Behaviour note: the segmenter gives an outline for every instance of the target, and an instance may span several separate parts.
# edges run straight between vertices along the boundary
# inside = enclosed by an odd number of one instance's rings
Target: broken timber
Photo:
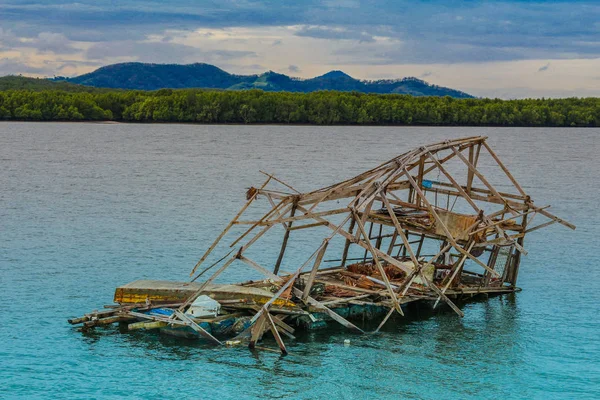
[[[246,225],[247,229],[232,241],[229,252],[189,282],[137,281],[116,288],[114,301],[119,304],[68,321],[73,324],[82,324],[82,331],[117,322],[128,325],[128,330],[156,329],[183,337],[202,337],[217,345],[224,344],[217,336],[237,335],[227,344],[246,342],[252,348],[269,331],[283,355],[288,352],[282,336],[293,339],[295,329],[302,327],[311,329],[333,321],[359,334],[365,331],[350,321],[357,318],[380,318],[375,332],[380,330],[395,312],[403,316],[407,303],[424,302],[435,308],[439,304],[445,304],[460,316],[464,315],[456,303],[461,298],[480,294],[497,295],[520,290],[516,285],[526,234],[555,223],[574,229],[574,225],[550,213],[547,206],[538,207],[482,136],[445,141],[413,149],[353,178],[305,194],[272,175],[258,188],[249,188],[247,202],[209,247],[192,270],[191,275],[218,249],[222,239],[238,227]],[[273,249],[274,266],[259,258],[251,258],[244,253],[265,235],[274,233],[276,225],[285,228],[278,249],[262,248],[263,253]],[[233,263],[245,266],[262,275],[261,279],[237,284],[221,285],[212,282]],[[286,249],[293,245],[297,229],[310,233],[316,248],[306,260],[286,259]],[[240,219],[261,197],[267,200],[267,211],[247,220]],[[208,302],[221,307],[212,314],[195,315],[194,309]],[[221,265],[201,283],[194,281],[217,265]],[[326,266],[326,253],[341,264],[334,267]],[[496,175],[487,177],[479,169],[484,163],[486,171],[496,170]],[[538,214],[547,221],[529,227]],[[343,249],[333,245],[335,236],[343,239]],[[498,190],[495,178],[503,178],[502,191]]]

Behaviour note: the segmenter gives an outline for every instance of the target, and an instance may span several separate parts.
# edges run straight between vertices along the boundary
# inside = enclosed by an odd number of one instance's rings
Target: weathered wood
[[[228,247],[233,247],[249,234],[253,230],[258,226],[260,226],[263,221],[266,220],[282,206],[287,202],[287,198],[281,201],[277,206],[278,207],[273,208],[268,212],[259,220],[257,221],[233,242]],[[266,224],[265,228],[255,235],[245,246],[248,247],[253,243],[269,229],[275,224],[282,222],[284,222],[280,219],[275,222],[271,224]],[[293,206],[289,205],[282,214],[285,215]]]
[[[392,307],[391,307],[389,312],[386,315],[382,321],[374,332],[375,333],[379,332],[380,330],[385,324],[394,312],[394,308]]]
[[[292,216],[284,218],[280,218],[272,220],[264,221],[240,221],[239,224],[255,224],[258,226],[270,226],[278,224],[284,222],[295,222],[314,218],[314,216],[320,216],[320,217],[332,215],[348,213],[349,209],[345,207],[342,208],[331,210],[314,213],[309,213],[308,209],[304,215],[296,216]]]
[[[532,232],[545,227],[553,224],[559,222],[555,220],[551,220],[536,226],[528,229],[523,232],[524,234]]]
[[[305,229],[312,228],[320,226],[322,226],[325,224],[322,222],[317,222],[309,224],[295,226],[291,228],[290,227],[290,231]]]
[[[449,278],[447,283],[442,290],[442,293],[445,293],[454,280],[457,274],[461,271],[465,261],[467,257],[463,254],[461,258],[458,262]],[[468,247],[467,252],[471,251],[475,243],[473,240]],[[436,301],[433,307],[435,309],[441,299],[441,295]]]
[[[304,290],[301,298],[304,302],[308,298],[311,289],[316,275],[324,255],[328,246],[329,240],[324,240],[314,262],[313,267],[306,282]]]
[[[472,171],[490,191],[496,196],[506,202],[506,199],[496,190],[494,186],[490,184],[483,174],[482,174],[465,158],[463,154],[459,152],[455,147],[451,147],[451,150],[464,162],[468,169]],[[507,208],[508,211],[514,215],[517,213],[511,208]]]
[[[362,222],[354,210],[353,209],[354,217],[357,221],[357,225],[361,234],[365,239],[365,241],[367,248],[372,255],[375,264],[384,281],[396,310],[402,315],[404,315],[395,293],[393,289],[385,271],[378,258],[376,251],[382,252],[373,247],[365,230]]]
[[[475,257],[468,253],[457,243],[452,235],[448,230],[448,229],[437,213],[434,209],[430,204],[421,190],[407,171],[407,175],[418,195],[422,197],[424,203],[439,224],[442,229],[446,235],[448,240],[452,245],[456,249],[463,254],[465,254],[471,259],[494,275],[494,276],[498,276],[497,272],[491,269]]]
[[[369,297],[372,295],[370,294],[364,294],[356,296],[352,297],[346,298],[341,298],[334,300],[329,301],[321,302],[324,306],[329,306],[341,304],[346,303],[352,300],[357,300]]]
[[[276,275],[275,275],[254,261],[242,255],[241,254],[238,258],[268,278],[276,281],[280,281],[283,279],[282,278]]]
[[[268,312],[266,312],[265,315],[266,319],[270,326],[270,329],[279,347],[282,354],[283,355],[287,355],[287,349],[283,341],[273,320]]]
[[[237,257],[237,255],[231,258],[218,269],[211,277],[201,284],[200,288],[196,292],[189,296],[186,300],[178,309],[179,311],[183,311],[200,296],[207,286],[211,283],[230,265],[234,262]]]
[[[219,235],[200,259],[191,271],[190,276],[194,274],[196,270],[209,255],[214,249],[220,241],[234,224],[235,222],[243,213],[250,205],[256,197],[258,192],[255,192],[242,208]],[[263,189],[268,184],[271,178],[269,177],[263,184],[260,189]]]
[[[504,172],[509,179],[515,187],[524,197],[528,196],[524,190],[507,168],[502,162],[496,154],[486,142],[481,142],[488,152]]]
[[[251,338],[249,342],[248,347],[251,349],[255,348],[257,342],[261,339],[264,332],[264,328],[266,321],[266,317],[263,313],[254,322],[251,328]]]
[[[223,345],[223,343],[221,342],[201,327],[194,321],[189,317],[179,310],[175,310],[174,313],[180,320],[184,322],[195,331],[202,336],[213,343],[219,345]]]
[[[142,329],[149,330],[153,329],[157,329],[165,327],[169,325],[167,322],[159,321],[151,321],[147,322],[140,322],[132,323],[128,325],[128,330],[130,331]]]
[[[543,215],[573,230],[575,230],[576,226],[552,214],[544,209],[538,209],[538,212]]]
[[[353,242],[348,238],[346,238],[342,257],[341,262],[341,266],[344,267],[346,263],[349,249],[350,245]],[[350,235],[353,235],[353,230],[355,225],[355,221],[353,217],[350,223],[349,230],[350,231],[348,231]]]
[[[347,328],[357,332],[364,333],[364,331],[336,313],[313,298],[309,296],[306,300],[307,303],[320,310],[327,314],[331,318]],[[302,292],[296,288],[293,288],[295,295],[299,297],[302,295]]]
[[[280,267],[287,247],[287,243],[289,239],[290,233],[290,228],[292,228],[293,221],[289,221],[289,223],[284,234],[280,251],[273,271],[276,276],[279,272]],[[297,199],[293,203],[290,214],[293,218],[297,209]]]
[[[504,237],[508,240],[511,241],[507,234],[497,225],[493,224],[493,221],[483,213],[470,197],[452,176],[429,152],[429,157],[435,162],[441,172],[449,179],[451,183],[459,192],[462,196],[473,208],[488,224],[489,226],[493,226],[495,230],[499,233],[499,235]],[[526,251],[520,246],[516,246],[520,251],[526,253]],[[477,172],[474,168],[473,173]],[[469,168],[469,172],[473,169]],[[517,216],[520,214],[516,214]]]
[[[295,192],[299,194],[300,192],[288,184],[277,178],[273,175],[260,170],[259,172],[278,182],[287,187]]]

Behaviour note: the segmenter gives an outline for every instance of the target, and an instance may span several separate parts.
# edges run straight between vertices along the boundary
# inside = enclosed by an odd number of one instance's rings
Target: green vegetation
[[[40,78],[35,78],[19,76],[5,76],[0,78],[0,91],[13,90],[32,90],[36,91],[49,90],[59,90],[69,92],[80,92],[85,91],[89,92],[96,91],[101,91],[102,89],[95,88],[76,84],[64,81],[56,81]]]
[[[186,65],[137,63],[132,62],[107,65],[87,74],[70,78],[59,77],[54,80],[96,87],[137,90],[156,90],[166,88],[178,89],[191,88],[240,90],[259,89],[265,91],[310,92],[322,90],[351,91],[385,94],[410,94],[414,96],[449,96],[457,98],[472,98],[469,94],[453,89],[433,85],[416,78],[393,79],[370,81],[358,80],[340,71],[331,71],[323,75],[308,79],[298,79],[271,71],[258,75],[239,75],[231,74],[213,65],[200,63]]]
[[[0,93],[0,119],[11,120],[87,120],[91,121],[108,120],[131,122],[253,123],[306,124],[441,125],[544,126],[600,126],[600,98],[541,99],[513,100],[508,101],[487,99],[456,99],[448,97],[414,97],[407,95],[386,95],[325,91],[309,93],[265,92],[258,90],[236,91],[179,90],[163,89],[154,92],[132,91],[111,91],[83,92],[10,90]]]

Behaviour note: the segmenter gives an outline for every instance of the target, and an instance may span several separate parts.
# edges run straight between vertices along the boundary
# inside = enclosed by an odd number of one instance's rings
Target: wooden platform
[[[137,280],[119,287],[115,289],[114,302],[122,304],[128,304],[143,303],[147,301],[154,303],[172,303],[183,302],[190,296],[197,292],[202,283],[194,282],[184,282],[157,280]],[[226,284],[221,285],[217,284],[209,284],[202,293],[218,301],[241,299],[254,302],[257,304],[264,304],[273,297],[273,293],[265,289],[238,285]],[[277,299],[272,303],[276,306],[287,306],[291,307],[295,305],[294,303],[284,299]]]

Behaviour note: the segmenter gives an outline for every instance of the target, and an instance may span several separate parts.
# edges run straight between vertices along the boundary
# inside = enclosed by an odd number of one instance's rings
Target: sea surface
[[[435,399],[600,399],[600,129],[252,126],[156,125],[67,123],[4,123],[0,127],[0,398],[162,398]],[[259,170],[270,172],[301,190],[315,189],[354,175],[421,144],[453,138],[483,134],[538,205],[553,204],[551,211],[577,225],[575,232],[556,224],[529,235],[525,244],[529,254],[522,262],[519,279],[520,294],[464,304],[464,319],[447,310],[393,321],[378,335],[355,335],[337,328],[300,335],[295,343],[287,339],[289,356],[243,348],[217,348],[197,342],[177,340],[155,333],[120,334],[115,327],[83,335],[68,324],[67,320],[111,303],[115,287],[136,279],[189,280],[189,272],[211,242],[245,202],[245,189],[265,181]],[[238,281],[248,278],[248,268],[240,265],[228,269],[220,281]],[[297,249],[285,255],[289,269],[302,262],[313,248]],[[265,242],[265,249],[278,252],[279,239]]]

